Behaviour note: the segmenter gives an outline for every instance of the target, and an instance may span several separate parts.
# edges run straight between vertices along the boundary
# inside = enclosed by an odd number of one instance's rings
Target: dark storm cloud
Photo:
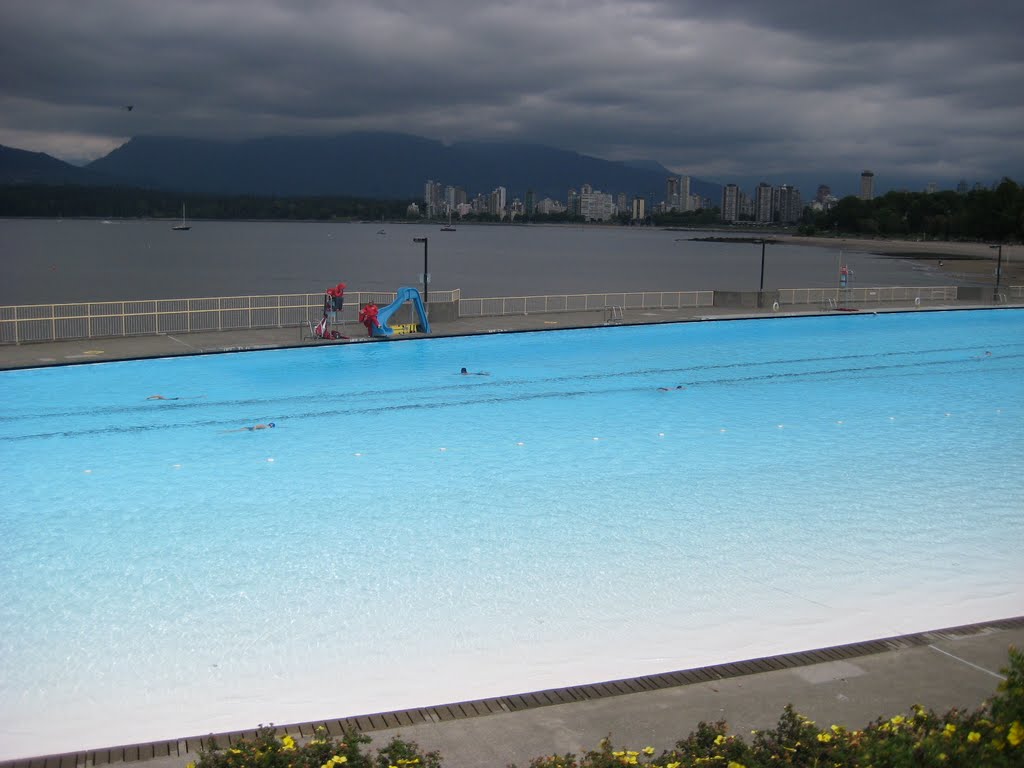
[[[554,0],[511,3],[465,2],[209,0],[96,0],[85,5],[78,0],[8,0],[0,5],[0,142],[78,160],[103,154],[130,136],[149,134],[219,137],[336,133],[357,129],[401,131],[441,139],[513,139],[549,144],[613,159],[656,159],[674,170],[708,178],[870,167],[881,175],[989,179],[1024,169],[1019,127],[1024,121],[1024,50],[1017,38],[1024,24],[1020,3],[764,2],[697,3]]]

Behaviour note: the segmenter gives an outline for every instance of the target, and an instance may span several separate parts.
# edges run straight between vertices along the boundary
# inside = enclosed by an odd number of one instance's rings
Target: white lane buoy
[[[177,469],[179,469],[183,466],[180,464],[174,464],[173,463],[172,468]]]
[[[524,442],[520,441],[515,444],[518,446],[524,446]]]
[[[272,457],[268,457],[266,461],[269,463],[272,463],[276,460]]]
[[[353,454],[355,455],[353,456],[360,457],[361,457],[363,453],[357,452]]]
[[[664,432],[660,432],[659,435],[659,437],[664,437],[665,435],[665,433]]]
[[[782,424],[778,424],[777,427],[779,429],[783,429],[784,427],[784,425]]]
[[[442,452],[444,452],[448,449],[445,447],[441,447],[438,449]]]
[[[598,441],[602,438],[598,437],[592,437],[593,441]]]
[[[92,469],[85,469],[84,472],[86,474],[90,474],[92,473]]]

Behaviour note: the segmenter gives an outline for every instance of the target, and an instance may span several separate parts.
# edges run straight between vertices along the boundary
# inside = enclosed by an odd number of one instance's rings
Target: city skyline
[[[748,184],[749,168],[774,185],[839,184],[836,176],[871,167],[900,186],[953,186],[962,178],[984,182],[1024,175],[1024,154],[1018,128],[1024,118],[1024,57],[1017,39],[1024,11],[1015,4],[931,2],[926,13],[911,5],[871,2],[848,8],[796,1],[767,5],[741,0],[722,8],[684,2],[582,2],[505,4],[449,0],[417,5],[395,0],[287,4],[271,0],[159,3],[154,0],[96,0],[85,16],[72,0],[16,1],[0,4],[5,41],[0,58],[0,143],[80,163],[103,155],[133,136],[159,135],[225,139],[275,135],[335,135],[355,130],[396,130],[448,142],[467,140],[521,141],[563,148],[610,160],[659,162],[672,172],[720,183]]]

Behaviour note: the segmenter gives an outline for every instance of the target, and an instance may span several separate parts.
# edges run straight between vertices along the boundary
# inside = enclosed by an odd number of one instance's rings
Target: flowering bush
[[[1002,671],[1008,676],[999,686],[999,693],[985,707],[969,712],[954,709],[941,716],[916,704],[908,714],[876,720],[862,730],[850,730],[836,723],[822,729],[787,705],[774,729],[754,732],[750,743],[729,733],[726,722],[700,723],[696,731],[656,757],[652,747],[632,751],[614,748],[609,736],[594,750],[580,757],[570,754],[541,757],[530,762],[530,768],[621,768],[629,765],[644,768],[766,768],[785,765],[800,768],[852,768],[874,766],[893,768],[1006,768],[1024,766],[1024,654],[1011,647],[1009,668]]]
[[[850,730],[836,723],[822,729],[787,705],[774,729],[753,732],[750,742],[729,733],[726,722],[700,723],[695,731],[658,756],[651,745],[636,749],[616,749],[609,737],[581,757],[571,754],[538,757],[530,762],[530,768],[707,768],[774,768],[779,765],[800,768],[866,768],[873,766],[895,768],[1008,768],[1024,765],[1024,654],[1011,647],[1009,668],[996,696],[983,707],[969,712],[954,709],[941,716],[917,704],[905,715],[876,720],[861,730]],[[345,733],[341,740],[329,739],[324,731],[303,745],[287,734],[278,738],[273,727],[259,729],[254,739],[241,741],[229,748],[219,748],[211,741],[191,768],[439,768],[442,764],[438,752],[423,753],[416,743],[394,738],[373,757],[361,749],[372,740],[356,732]]]
[[[276,728],[259,726],[255,738],[238,741],[228,748],[218,747],[212,738],[201,748],[199,761],[188,764],[187,768],[440,768],[441,762],[438,752],[421,752],[416,743],[393,738],[373,756],[363,752],[363,745],[370,743],[372,738],[353,731],[344,733],[341,739],[330,738],[325,729],[319,729],[313,739],[301,744],[291,735],[276,736]]]

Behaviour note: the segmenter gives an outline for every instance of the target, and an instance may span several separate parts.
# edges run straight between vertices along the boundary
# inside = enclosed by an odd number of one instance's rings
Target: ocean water
[[[1024,606],[1024,518],[1020,513],[1019,478],[1024,467],[1024,311],[988,310],[709,322],[420,340],[10,371],[0,374],[0,757],[12,757],[419,706],[653,673],[1018,615]]]
[[[693,241],[714,233],[643,228],[591,226],[460,226],[455,233],[442,233],[435,225],[388,223],[382,236],[380,223],[194,222],[190,232],[174,232],[167,221],[26,220],[0,219],[0,305],[321,292],[342,280],[351,291],[393,291],[403,285],[418,285],[424,264],[424,248],[412,238],[428,237],[427,265],[433,290],[462,290],[462,297],[480,297],[657,290],[757,290],[760,281],[761,249],[757,244]],[[765,249],[765,288],[837,287],[840,259],[853,269],[852,287],[949,285],[950,277],[926,263],[780,242]],[[968,277],[959,277],[958,284],[970,284]]]

